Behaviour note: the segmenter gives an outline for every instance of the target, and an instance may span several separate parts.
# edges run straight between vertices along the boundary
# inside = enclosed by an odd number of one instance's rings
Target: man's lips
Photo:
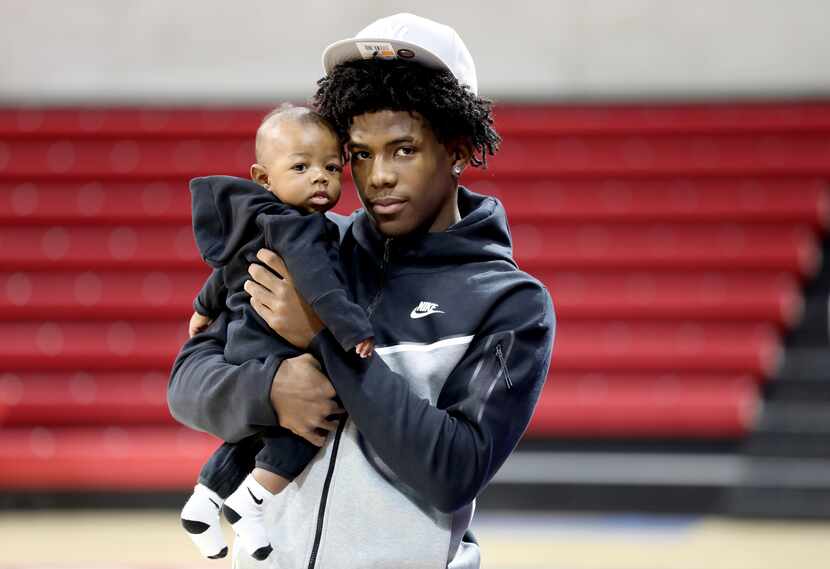
[[[370,201],[373,212],[379,215],[388,215],[396,213],[402,209],[407,204],[405,199],[394,197],[382,197]]]

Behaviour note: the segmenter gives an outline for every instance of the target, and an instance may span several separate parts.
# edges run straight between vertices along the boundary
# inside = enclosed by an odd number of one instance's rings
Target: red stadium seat
[[[44,373],[5,373],[0,376],[0,426],[125,425],[172,425],[173,421],[166,406],[166,389],[169,378],[167,369],[156,371],[128,372],[89,372],[83,371]]]
[[[167,269],[198,268],[206,266],[199,258],[190,225],[173,225],[67,226],[24,226],[0,228],[0,263],[7,270],[37,270],[45,268],[85,270],[93,268],[100,269],[124,268],[137,269]]]
[[[555,300],[558,317],[562,320],[700,320],[713,321],[722,320],[770,322],[790,326],[801,314],[803,305],[800,288],[793,275],[783,272],[696,271],[692,270],[636,272],[620,271],[561,271],[550,269],[542,269],[533,272],[548,288]]]
[[[0,183],[0,220],[6,224],[73,224],[77,225],[127,223],[141,223],[154,224],[171,222],[185,224],[190,224],[190,195],[186,177],[176,181],[128,182],[38,182]]]
[[[722,225],[618,224],[591,224],[560,223],[553,225],[520,224],[513,226],[514,248],[518,262],[530,270],[553,266],[563,269],[728,269],[778,270],[807,274],[815,270],[818,259],[817,236],[805,226],[789,225],[726,224]],[[180,269],[204,267],[198,256],[190,225],[99,226],[9,226],[0,228],[0,245],[16,244],[0,248],[0,262],[6,270],[35,270],[43,268],[46,260],[51,268],[80,270],[89,268]]]
[[[177,319],[184,322],[192,312],[191,303],[210,272],[206,267],[191,270],[145,271],[126,270],[122,271],[44,271],[0,273],[0,320],[92,319],[96,320],[129,319]]]
[[[819,229],[827,223],[830,204],[826,182],[812,178],[752,178],[588,179],[548,179],[541,181],[501,178],[497,180],[471,180],[470,189],[498,197],[510,212],[511,223],[535,222],[540,223],[586,221],[650,222],[656,220],[686,222],[755,222],[808,223]],[[187,177],[163,181],[91,182],[0,182],[0,221],[12,225],[52,224],[79,225],[123,223],[129,224],[190,223],[190,196]],[[348,176],[336,212],[349,213],[360,206]]]
[[[592,370],[611,371],[722,371],[767,374],[778,364],[779,341],[775,328],[768,324],[743,323],[649,322],[604,322],[577,321],[560,323],[557,332],[557,353],[552,369],[578,371]],[[0,347],[0,356],[9,370],[58,370],[72,368],[92,370],[135,370],[168,368],[187,335],[186,319],[172,321],[44,322],[0,322],[0,337],[6,339]]]
[[[655,376],[640,376],[624,381],[605,381],[600,375],[577,381],[550,381],[546,387],[529,430],[531,437],[545,437],[627,439],[642,437],[662,439],[693,437],[717,439],[733,439],[745,435],[755,422],[759,409],[757,387],[750,378],[726,379],[718,377],[703,378],[687,381]]]
[[[498,104],[495,108],[496,126],[503,135],[513,136],[544,134],[585,134],[614,132],[633,133],[813,132],[830,130],[830,105],[822,102],[768,103],[632,105],[616,105],[612,108],[598,105]],[[248,109],[212,107],[207,109],[167,108],[123,108],[60,109],[14,108],[0,109],[0,137],[54,138],[64,136],[86,137],[165,136],[173,138],[231,136],[250,136],[270,107]]]
[[[7,371],[81,370],[126,370],[169,369],[177,352],[187,337],[187,321],[183,318],[175,321],[122,321],[88,322],[61,321],[0,323],[0,337],[4,340],[0,346],[0,356]]]
[[[777,224],[660,224],[656,223],[600,224],[563,222],[554,224],[517,224],[512,227],[515,254],[520,265],[532,271],[547,267],[572,270],[601,269],[627,270],[634,269],[710,269],[777,270],[809,275],[817,269],[819,258],[817,236],[805,226]]]
[[[530,177],[555,176],[605,177],[609,176],[722,175],[744,176],[769,175],[821,176],[830,173],[827,136],[823,133],[777,133],[760,137],[747,133],[712,135],[667,134],[656,137],[618,134],[516,137],[505,140],[498,156],[487,171],[467,169],[472,179],[493,175]],[[118,138],[114,139],[62,139],[58,140],[22,139],[5,148],[6,159],[0,165],[0,175],[16,181],[46,176],[61,176],[67,179],[89,178],[145,180],[172,176],[196,176],[218,172],[246,176],[253,158],[252,138],[189,138],[178,140],[167,138]]]
[[[54,109],[0,109],[0,136],[32,139],[43,138],[52,139],[64,137],[81,138],[115,137],[156,138],[172,138],[251,137],[261,120],[270,108],[250,109],[212,107],[207,109],[167,108],[124,108]]]
[[[534,181],[506,178],[474,181],[469,185],[472,190],[500,198],[509,212],[511,223],[604,222],[655,222],[734,222],[809,223],[819,229],[826,225],[830,211],[830,198],[827,181],[808,178],[680,178],[658,179],[545,179]]]
[[[613,372],[706,372],[710,373],[729,372],[767,376],[780,365],[781,349],[778,333],[769,324],[705,322],[594,322],[586,321],[564,322],[560,320],[557,328],[556,355],[550,368],[556,372],[585,372],[590,371]]]
[[[150,225],[165,224],[178,224],[189,225],[191,221],[191,207],[187,176],[163,181],[135,182],[100,182],[92,181],[62,182],[46,181],[0,182],[0,223],[8,225],[110,225],[114,223]],[[341,200],[333,211],[347,215],[361,206],[347,177]]]
[[[552,292],[559,317],[567,320],[731,320],[768,321],[782,326],[791,324],[801,313],[802,301],[797,281],[791,274],[782,272],[756,273],[728,271],[721,272],[669,271],[632,272],[596,271],[556,271],[545,269],[533,272]],[[187,318],[191,312],[191,302],[210,271],[203,267],[190,270],[144,271],[131,270],[57,271],[24,271],[0,274],[0,321],[52,319],[95,320],[122,318],[142,320]]]
[[[496,126],[506,134],[514,136],[550,134],[580,134],[629,133],[648,134],[675,133],[705,133],[712,134],[746,132],[752,133],[797,132],[826,132],[830,127],[830,105],[825,102],[805,103],[771,103],[704,104],[628,105],[616,105],[612,108],[596,105],[549,105],[545,104],[497,105],[495,109]]]
[[[36,427],[0,430],[0,489],[64,489],[98,491],[161,490],[179,490],[193,486],[202,464],[220,442],[204,434],[179,427],[145,428],[110,427],[104,428],[53,428]]]

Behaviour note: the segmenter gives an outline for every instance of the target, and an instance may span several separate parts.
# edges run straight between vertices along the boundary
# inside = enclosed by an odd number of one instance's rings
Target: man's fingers
[[[242,288],[254,299],[263,304],[270,306],[271,302],[274,298],[274,293],[269,289],[253,280],[246,280]]]
[[[321,447],[325,444],[326,437],[316,432],[301,432],[299,433],[295,433],[317,447]]]
[[[338,422],[334,421],[322,421],[318,428],[330,432],[334,432],[338,426]]]
[[[269,322],[272,315],[271,309],[266,305],[260,302],[256,299],[252,297],[250,303],[252,307],[260,317],[267,322]]]
[[[329,400],[326,405],[325,411],[327,418],[335,415],[339,415],[345,413],[345,411],[338,403],[333,400]]]
[[[288,269],[281,257],[274,252],[268,249],[260,249],[257,253],[257,258],[272,270],[280,275],[286,280],[290,281],[291,279]]]
[[[320,383],[318,393],[317,391],[319,397],[325,399],[333,399],[337,395],[336,391],[332,385],[326,377],[321,373],[320,375],[326,380]]]
[[[284,284],[282,279],[272,273],[264,267],[255,263],[253,263],[248,266],[248,273],[255,282],[270,291],[276,291]]]
[[[319,371],[322,367],[318,360],[311,354],[306,352],[297,357],[296,359],[303,362],[303,363],[311,366]]]
[[[316,393],[316,397],[324,399],[333,399],[336,395],[336,391],[327,377],[322,373],[320,364],[315,357],[307,353],[294,358],[309,368],[306,373],[314,375],[318,390]]]

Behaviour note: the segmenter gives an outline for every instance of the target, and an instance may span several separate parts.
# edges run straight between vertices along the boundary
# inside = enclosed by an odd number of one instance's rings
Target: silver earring
[[[455,165],[453,168],[453,173],[456,177],[460,176],[463,171],[463,169],[461,165]]]

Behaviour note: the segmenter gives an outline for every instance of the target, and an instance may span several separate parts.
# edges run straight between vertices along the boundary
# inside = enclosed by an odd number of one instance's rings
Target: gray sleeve
[[[172,415],[177,421],[194,429],[207,432],[225,441],[236,442],[259,431],[264,427],[277,425],[278,421],[270,400],[271,385],[281,360],[278,356],[269,356],[265,361],[251,360],[239,365],[228,364],[224,358],[228,312],[224,311],[206,331],[196,335],[186,342],[173,364],[167,394],[168,405]]]

